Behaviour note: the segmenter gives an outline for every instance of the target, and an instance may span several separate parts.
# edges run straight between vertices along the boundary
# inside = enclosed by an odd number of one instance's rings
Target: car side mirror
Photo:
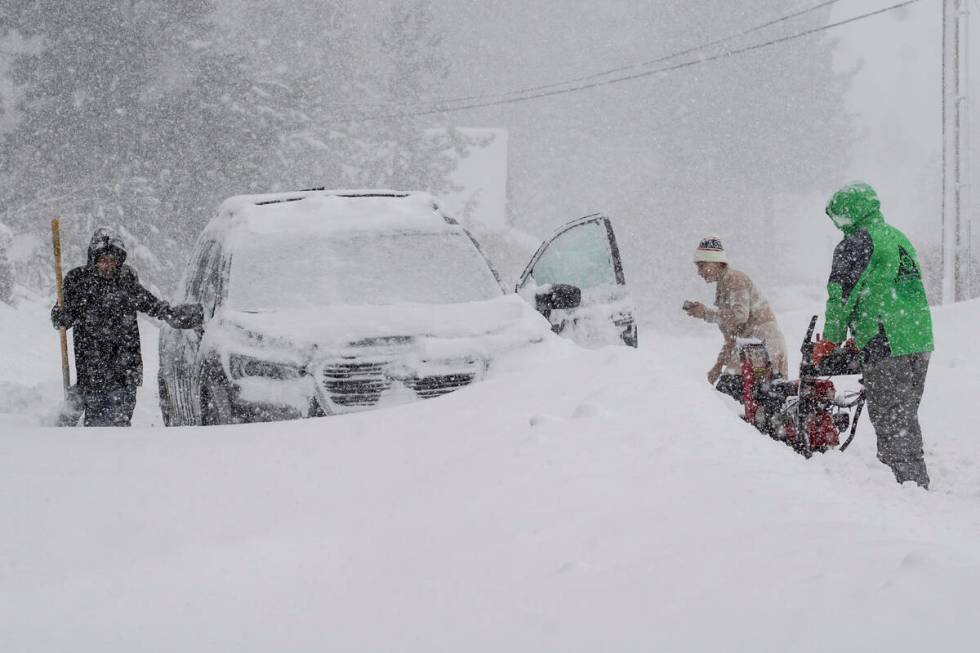
[[[540,293],[535,295],[536,309],[546,315],[550,314],[550,311],[556,309],[571,309],[580,306],[581,302],[581,288],[567,284],[552,284],[548,292]]]

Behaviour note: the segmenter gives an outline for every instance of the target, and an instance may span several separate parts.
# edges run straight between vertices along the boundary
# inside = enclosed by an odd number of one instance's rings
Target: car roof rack
[[[348,198],[366,198],[379,197],[400,198],[407,197],[412,193],[406,192],[337,192],[330,195]],[[304,199],[305,195],[301,197],[286,197],[256,201],[254,205],[259,206],[296,201]],[[326,191],[326,187],[314,187],[316,188],[303,189],[295,192],[301,193]]]

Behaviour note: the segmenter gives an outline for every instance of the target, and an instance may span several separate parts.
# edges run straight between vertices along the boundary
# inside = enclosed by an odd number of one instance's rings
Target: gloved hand
[[[813,363],[815,366],[819,366],[821,362],[837,348],[836,344],[828,340],[822,340],[818,333],[817,339],[814,344],[812,354]]]
[[[70,316],[65,309],[56,304],[51,308],[51,318],[52,324],[55,329],[66,328],[66,329],[71,327],[73,322]]]
[[[203,324],[204,318],[203,307],[199,304],[185,304],[166,308],[164,312],[164,318],[171,327],[178,329],[187,329],[199,327]]]
[[[685,302],[684,310],[692,317],[699,319],[704,319],[705,315],[705,307],[701,302],[693,301]]]

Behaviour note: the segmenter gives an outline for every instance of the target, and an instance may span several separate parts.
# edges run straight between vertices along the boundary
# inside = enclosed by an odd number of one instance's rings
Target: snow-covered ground
[[[49,327],[46,306],[27,298],[16,311],[0,303],[0,523],[0,650],[7,652],[64,651],[373,651],[976,651],[980,645],[980,450],[972,409],[980,388],[976,331],[980,301],[935,310],[937,342],[922,413],[933,491],[898,485],[874,456],[874,434],[864,417],[852,448],[805,460],[738,421],[734,404],[703,381],[721,339],[705,324],[683,337],[640,329],[641,350],[619,348],[585,351],[557,338],[501,362],[486,381],[439,399],[342,417],[229,427],[162,429],[155,403],[155,328],[143,323],[147,380],[133,429],[56,429],[37,425],[53,411],[61,391],[56,335]],[[818,304],[807,299],[780,317],[793,350]]]

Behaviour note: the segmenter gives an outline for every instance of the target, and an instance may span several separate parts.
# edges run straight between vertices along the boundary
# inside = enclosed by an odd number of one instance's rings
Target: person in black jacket
[[[64,307],[54,306],[51,313],[54,328],[73,328],[78,397],[84,406],[84,426],[129,426],[136,400],[136,388],[142,384],[143,373],[137,311],[165,321],[175,328],[194,328],[203,324],[203,311],[200,305],[190,304],[171,307],[142,286],[132,268],[124,264],[127,254],[122,240],[110,230],[104,227],[96,230],[89,245],[87,265],[70,270],[64,281]]]

